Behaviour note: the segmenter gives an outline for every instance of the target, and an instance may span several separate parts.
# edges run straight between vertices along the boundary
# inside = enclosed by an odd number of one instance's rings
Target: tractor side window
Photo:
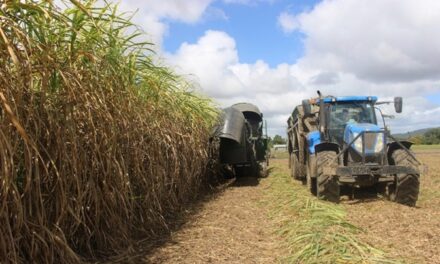
[[[346,124],[348,120],[348,109],[339,104],[330,104],[329,107],[328,130],[331,142],[333,142],[337,143],[341,142],[344,129]]]
[[[360,122],[362,123],[366,123],[377,124],[375,112],[374,108],[372,104],[367,103],[367,104],[364,105],[363,110],[360,116]]]
[[[330,128],[337,128],[345,125],[349,120],[349,110],[341,105],[337,104],[333,104],[330,108]]]

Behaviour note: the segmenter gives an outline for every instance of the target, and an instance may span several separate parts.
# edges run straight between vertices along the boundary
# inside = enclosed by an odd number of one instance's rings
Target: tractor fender
[[[396,142],[391,142],[387,144],[387,154],[388,160],[391,160],[391,157],[394,151],[398,149],[402,149],[402,147]],[[413,144],[412,142],[404,140],[400,141],[399,141],[405,148],[410,149]]]
[[[323,142],[316,145],[315,146],[315,155],[320,152],[323,151],[333,151],[337,153],[339,153],[340,152],[339,145],[335,143],[327,142]]]

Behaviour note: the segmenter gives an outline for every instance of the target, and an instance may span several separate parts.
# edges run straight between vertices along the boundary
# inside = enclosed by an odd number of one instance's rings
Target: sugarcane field
[[[301,0],[119,0],[0,0],[0,263],[352,263],[429,264],[440,263],[440,104],[439,46],[440,2],[435,1]]]

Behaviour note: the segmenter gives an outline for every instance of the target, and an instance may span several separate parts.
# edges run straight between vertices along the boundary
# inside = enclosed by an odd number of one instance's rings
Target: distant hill
[[[411,131],[407,133],[393,134],[394,137],[400,139],[408,139],[409,137],[418,136],[422,136],[428,131],[432,129],[435,129],[435,127],[431,128],[420,129],[412,131]]]

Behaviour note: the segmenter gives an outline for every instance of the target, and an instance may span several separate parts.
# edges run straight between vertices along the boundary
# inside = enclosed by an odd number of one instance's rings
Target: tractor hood
[[[377,126],[378,125],[367,123],[356,123],[352,122],[354,123],[349,123],[346,125],[345,132],[344,134],[346,135],[348,133],[360,133],[365,131],[378,132],[382,130]],[[348,141],[347,143],[349,143]]]
[[[366,132],[362,135],[352,144],[352,148],[354,148],[357,152],[362,153],[363,146],[365,146],[365,150],[364,150],[366,154],[372,154],[377,153],[382,151],[385,143],[385,137],[383,132],[381,128],[374,124],[366,123],[347,123],[344,133],[344,143],[348,144],[356,137],[360,134]]]

